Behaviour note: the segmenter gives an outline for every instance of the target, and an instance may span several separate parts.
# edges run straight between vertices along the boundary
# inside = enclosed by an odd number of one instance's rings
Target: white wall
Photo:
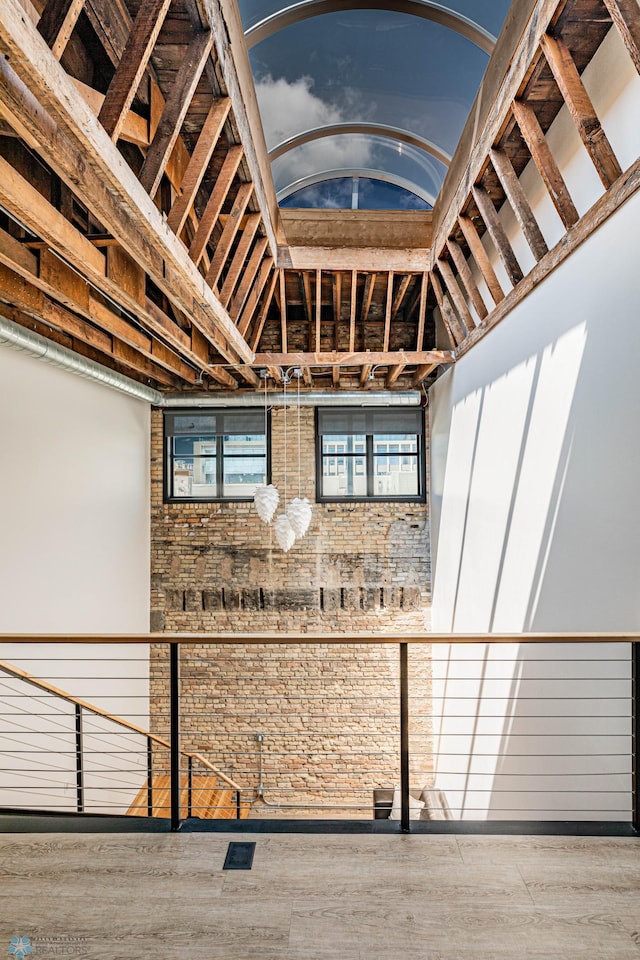
[[[640,630],[640,496],[640,445],[638,434],[640,339],[640,196],[633,197],[439,381],[430,391],[432,544],[434,576],[432,623],[435,631],[527,632]],[[469,653],[455,647],[438,650],[434,696],[443,718],[435,721],[440,753],[438,782],[459,814],[473,818],[523,816],[544,819],[628,819],[630,814],[630,648],[489,646],[465,664]],[[613,30],[585,78],[605,128],[625,169],[640,153],[640,81]],[[603,193],[564,109],[548,137],[581,214]],[[550,246],[560,238],[557,216],[535,171],[529,168],[521,178]],[[525,270],[532,266],[513,216],[502,216]],[[509,285],[487,241],[505,290]]]
[[[5,347],[0,347],[0,595],[0,633],[88,633],[149,632],[149,405]],[[0,658],[143,727],[148,725],[148,646],[32,645],[0,643]],[[49,791],[52,806],[70,805],[75,792],[74,739],[69,728],[71,708],[58,699],[33,699],[33,688],[0,675],[0,726],[10,762],[17,762],[16,746],[53,750],[46,767],[58,771],[33,779],[36,765],[45,766],[44,755],[24,753],[22,782],[38,788],[57,779],[62,790]],[[117,762],[94,754],[134,744],[131,738],[97,732],[100,721],[86,717],[87,766],[135,766],[145,742],[140,738],[133,755]],[[122,776],[113,771],[87,776],[89,801],[117,802]],[[8,780],[15,786],[16,775],[2,774],[5,786],[0,802],[15,806],[35,795],[7,793]]]

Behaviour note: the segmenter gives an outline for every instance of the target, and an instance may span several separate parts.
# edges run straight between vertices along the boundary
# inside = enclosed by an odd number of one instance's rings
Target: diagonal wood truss
[[[336,220],[314,240],[297,241],[284,231],[266,164],[235,7],[228,0],[3,0],[0,8],[0,315],[161,390],[257,388],[260,366],[279,381],[284,367],[301,366],[306,386],[336,389],[418,386],[469,349],[640,185],[639,162],[623,172],[580,77],[614,24],[631,59],[640,72],[640,8],[635,0],[532,0],[517,29],[512,25],[497,46],[484,86],[493,85],[479,138],[465,133],[432,216],[419,220],[419,233],[401,232],[390,247],[335,239]],[[580,217],[545,134],[563,105],[568,110],[602,184],[602,197]],[[564,227],[565,235],[550,250],[520,179],[530,162],[538,169]],[[521,263],[504,224],[503,207],[511,210],[532,254],[534,267]],[[364,231],[365,216],[343,213],[344,230]],[[388,214],[384,229],[390,237],[398,223]]]

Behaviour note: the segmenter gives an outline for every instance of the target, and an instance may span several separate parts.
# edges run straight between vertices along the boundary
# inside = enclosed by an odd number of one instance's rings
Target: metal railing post
[[[170,659],[170,797],[171,819],[171,831],[179,831],[180,823],[180,712],[179,689],[179,643],[170,643],[169,647]]]
[[[83,746],[82,711],[80,704],[75,704],[75,739],[76,761],[76,783],[77,805],[77,813],[84,813],[84,779]]]
[[[409,790],[410,786],[409,769],[409,714],[408,691],[408,644],[404,641],[400,646],[400,776],[401,798],[401,833],[410,833],[410,819]]]
[[[147,737],[147,817],[153,817],[153,757],[152,748],[153,742],[151,737]]]
[[[236,790],[236,819],[241,819],[241,795],[240,790]]]
[[[193,759],[190,754],[188,757],[188,772],[187,795],[187,817],[191,819],[192,813],[192,790],[193,768]]]

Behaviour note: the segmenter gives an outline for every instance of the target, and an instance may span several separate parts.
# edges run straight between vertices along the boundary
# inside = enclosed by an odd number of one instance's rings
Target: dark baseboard
[[[638,833],[629,821],[471,821],[411,821],[411,835],[544,836],[638,837]],[[0,808],[0,833],[170,833],[169,819],[124,816],[64,813],[29,812]],[[191,833],[297,834],[325,834],[348,835],[363,834],[402,835],[399,822],[387,819],[355,820],[266,819],[254,820],[209,820],[190,818],[181,822],[180,832]]]

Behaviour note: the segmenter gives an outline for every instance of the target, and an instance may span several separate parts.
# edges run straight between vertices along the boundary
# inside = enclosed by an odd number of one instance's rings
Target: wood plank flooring
[[[33,949],[30,960],[58,956],[115,960],[148,955],[157,960],[433,960],[640,960],[640,840],[628,838],[222,834],[122,834],[118,835],[0,834],[0,954],[6,950],[12,936],[30,937]],[[229,841],[250,840],[257,843],[252,871],[221,871]]]

